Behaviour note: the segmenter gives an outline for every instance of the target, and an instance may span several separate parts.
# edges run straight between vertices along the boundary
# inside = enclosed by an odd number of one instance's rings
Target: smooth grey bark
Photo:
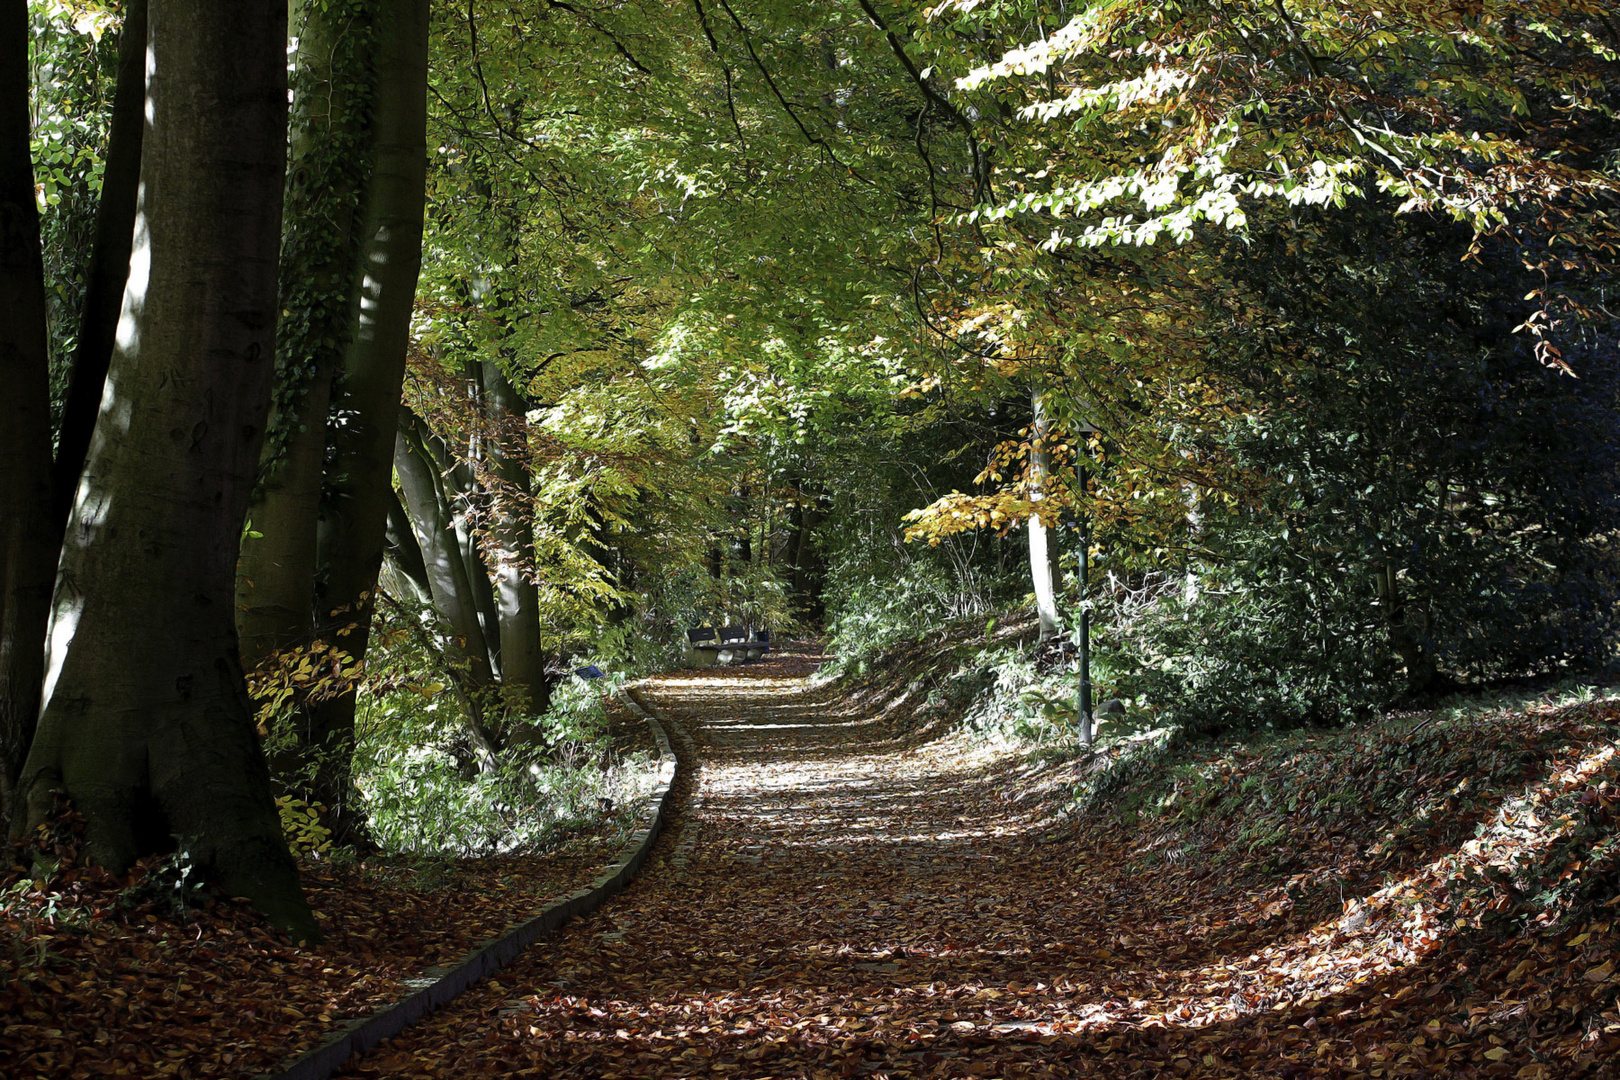
[[[31,158],[28,59],[29,24],[26,0],[0,0],[0,384],[5,390],[5,405],[0,414],[0,801],[0,816],[10,811],[16,780],[34,733],[44,669],[44,644],[58,549],[52,518],[51,449],[47,315],[39,223]]]
[[[387,510],[385,574],[391,574],[394,594],[407,597],[418,605],[431,605],[431,588],[422,551],[415,537],[408,513],[395,492]]]
[[[523,401],[495,360],[482,362],[482,390],[489,430],[485,449],[493,480],[489,553],[490,569],[498,611],[502,693],[509,711],[537,715],[549,705],[550,691],[540,639],[538,590],[532,578],[533,543],[532,506],[529,494],[527,427]]]
[[[372,128],[373,164],[361,221],[362,264],[365,277],[356,308],[353,336],[342,361],[336,412],[344,419],[328,429],[328,458],[332,463],[318,536],[318,560],[326,575],[315,601],[327,628],[354,622],[357,627],[341,639],[346,650],[358,660],[366,655],[392,491],[392,461],[415,290],[420,269],[426,174],[426,113],[429,6],[427,0],[397,0],[379,6],[376,53],[377,86]],[[316,779],[314,794],[328,809],[328,820],[340,842],[360,838],[363,825],[351,784],[355,697],[353,691],[310,706],[307,722],[331,762]]]
[[[144,126],[147,24],[147,0],[128,0],[125,8],[109,134],[85,296],[53,467],[54,515],[57,531],[65,528],[98,415],[114,346],[133,245]]]
[[[153,0],[149,11],[146,128],[134,252],[105,393],[67,532],[51,630],[45,708],[21,778],[30,827],[48,817],[58,796],[66,796],[86,820],[86,855],[117,873],[142,856],[183,845],[205,873],[229,893],[248,897],[278,925],[305,941],[320,938],[280,829],[237,650],[233,605],[236,556],[268,412],[277,309],[276,274],[285,150],[285,0]]]
[[[460,454],[417,417],[410,424],[426,461],[432,463],[439,514],[454,536],[454,551],[460,555],[461,576],[466,582],[466,595],[456,597],[456,603],[469,605],[484,646],[485,665],[479,666],[479,679],[486,668],[492,682],[500,682],[500,622],[494,590],[485,564],[480,537],[472,522],[483,516],[489,500],[472,463],[483,461],[484,431],[478,428],[468,438],[465,454]],[[482,399],[476,372],[468,387],[475,400]],[[407,425],[407,418],[402,414],[401,425]]]
[[[1047,527],[1037,513],[1028,518],[1028,539],[1030,571],[1039,624],[1039,639],[1045,641],[1056,636],[1060,631],[1054,584],[1054,579]],[[1029,473],[1032,501],[1044,500],[1050,475],[1050,456],[1045,447],[1048,430],[1041,390],[1036,388],[1031,391],[1033,413],[1031,449],[1029,455]]]
[[[472,466],[464,461],[457,461],[443,441],[430,437],[430,448],[439,464],[439,476],[443,485],[443,496],[470,591],[469,595],[485,645],[485,657],[488,668],[497,683],[501,677],[501,625],[494,588],[484,563],[481,539],[473,524],[475,516],[480,516],[488,497],[478,483]]]
[[[405,511],[419,549],[433,614],[425,621],[416,621],[414,629],[425,648],[449,661],[442,667],[463,707],[465,724],[475,748],[472,763],[485,772],[496,767],[502,740],[490,727],[489,718],[497,683],[476,599],[473,578],[489,584],[481,562],[470,561],[455,523],[454,495],[445,478],[448,453],[419,418],[402,406],[395,460]]]
[[[421,420],[402,408],[394,460],[406,509],[423,559],[434,607],[459,639],[459,647],[469,667],[472,684],[477,687],[493,687],[495,680],[489,661],[489,650],[473,593],[467,562],[454,526],[454,517],[442,478],[440,461],[429,444],[433,437]]]
[[[238,621],[244,664],[250,671],[276,653],[313,638],[321,494],[329,409],[335,376],[351,331],[355,298],[360,286],[359,209],[370,161],[368,136],[375,79],[370,45],[374,37],[376,0],[352,0],[344,4],[297,3],[290,12],[290,32],[299,42],[294,65],[280,279],[283,306],[290,312],[277,345],[278,401],[271,418],[271,435],[262,457],[259,489],[250,512],[253,533],[244,537],[238,576]]]

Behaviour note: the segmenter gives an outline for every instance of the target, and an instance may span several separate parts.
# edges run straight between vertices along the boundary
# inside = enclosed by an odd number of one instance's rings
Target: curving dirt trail
[[[638,698],[684,741],[687,788],[652,861],[626,893],[402,1036],[351,1064],[351,1075],[450,1077],[779,1077],[1356,1076],[1449,1075],[1437,1063],[1472,1060],[1490,1075],[1501,1062],[1481,1055],[1504,1041],[1457,1026],[1451,996],[1434,992],[1396,1007],[1416,968],[1343,987],[1267,977],[1267,970],[1304,945],[1308,919],[1248,917],[1244,895],[1229,882],[1168,866],[1151,873],[1127,867],[1116,836],[1050,836],[1051,826],[1011,799],[1018,761],[950,739],[910,748],[893,741],[880,718],[843,711],[803,681],[815,658],[789,654],[753,665],[668,676],[649,682]]]

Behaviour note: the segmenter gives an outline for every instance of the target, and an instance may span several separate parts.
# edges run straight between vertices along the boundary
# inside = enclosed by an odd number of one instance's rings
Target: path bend
[[[893,741],[887,719],[844,705],[806,680],[815,658],[791,653],[756,665],[667,675],[642,684],[637,698],[669,728],[684,757],[678,807],[643,875],[599,913],[572,923],[487,983],[352,1065],[348,1075],[595,1078],[736,1077],[1128,1077],[1328,1075],[1356,1052],[1350,1039],[1307,1030],[1266,987],[1257,954],[1301,929],[1286,922],[1213,924],[1162,886],[1146,892],[1106,838],[1050,841],[1051,824],[1014,798],[1019,761],[956,737],[911,746]]]

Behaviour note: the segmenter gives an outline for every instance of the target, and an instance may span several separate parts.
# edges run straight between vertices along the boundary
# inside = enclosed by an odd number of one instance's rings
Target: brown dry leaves
[[[430,966],[452,964],[482,942],[591,880],[624,837],[615,827],[541,857],[431,862],[373,859],[354,867],[305,863],[303,883],[329,940],[318,948],[295,948],[242,905],[215,900],[180,917],[152,900],[130,907],[129,881],[69,868],[36,888],[16,872],[3,879],[0,914],[7,947],[0,948],[0,1075],[8,1078],[175,1077],[243,1077],[271,1070],[287,1057],[315,1045],[348,1020],[364,1017],[404,995],[404,981]],[[63,835],[61,854],[71,854],[72,837]]]
[[[1569,928],[1503,932],[1487,908],[1520,897],[1446,893],[1462,865],[1489,866],[1549,834],[1544,819],[1563,804],[1611,814],[1586,769],[1602,749],[1579,711],[1529,718],[1502,736],[1549,748],[1531,785],[1565,801],[1529,801],[1500,820],[1499,836],[1473,855],[1450,860],[1481,815],[1433,829],[1390,830],[1370,816],[1356,829],[1291,817],[1273,858],[1253,857],[1212,824],[1201,837],[1169,836],[1160,821],[1129,827],[1044,820],[1024,759],[958,739],[896,740],[902,710],[845,705],[799,681],[814,659],[790,654],[758,665],[658,679],[644,698],[691,734],[677,812],[647,869],[623,896],[351,1067],[351,1075],[398,1077],[1060,1077],[1510,1077],[1526,1080],[1612,1075],[1620,1050],[1616,947],[1620,905],[1595,908]],[[333,914],[334,944],[319,955],[286,948],[225,907],[190,930],[132,921],[113,942],[74,938],[70,963],[53,964],[3,1019],[6,1075],[27,1075],[49,1053],[53,1075],[86,1075],[110,1061],[138,1075],[252,1073],[381,992],[381,985],[462,947],[421,928],[490,926],[495,893],[453,890],[410,912],[348,880],[319,885],[317,904]],[[1446,795],[1459,780],[1437,768],[1401,780]],[[1275,762],[1228,757],[1232,784]],[[1168,840],[1198,840],[1185,855]]]
[[[626,894],[436,1016],[352,1066],[352,1076],[765,1077],[1511,1076],[1529,1080],[1596,1074],[1620,1048],[1612,964],[1616,933],[1606,916],[1557,937],[1510,937],[1414,919],[1405,892],[1380,900],[1368,869],[1391,865],[1368,846],[1330,835],[1301,855],[1322,880],[1363,880],[1365,904],[1346,907],[1312,874],[1275,875],[1200,858],[1148,866],[1141,854],[1153,837],[1115,828],[1054,836],[1052,824],[1012,799],[1020,759],[951,739],[909,748],[890,739],[887,719],[839,709],[787,677],[787,666],[756,666],[660,679],[645,695],[660,713],[685,725],[697,744],[699,776],[651,866]],[[1438,852],[1410,851],[1411,881]]]

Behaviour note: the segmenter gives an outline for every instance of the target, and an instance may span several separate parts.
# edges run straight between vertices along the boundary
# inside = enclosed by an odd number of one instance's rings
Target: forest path
[[[789,654],[746,667],[675,674],[649,681],[637,694],[667,726],[684,731],[686,792],[649,865],[627,891],[594,916],[577,921],[498,975],[352,1065],[352,1075],[598,1077],[990,1077],[1298,1075],[1352,1056],[1356,1048],[1277,1012],[1252,955],[1302,929],[1284,920],[1210,919],[1210,896],[1233,891],[1223,882],[1206,882],[1204,894],[1130,867],[1106,838],[1048,842],[1048,826],[1004,795],[1019,762],[950,738],[909,748],[891,740],[882,719],[843,707],[804,679],[815,659]]]

